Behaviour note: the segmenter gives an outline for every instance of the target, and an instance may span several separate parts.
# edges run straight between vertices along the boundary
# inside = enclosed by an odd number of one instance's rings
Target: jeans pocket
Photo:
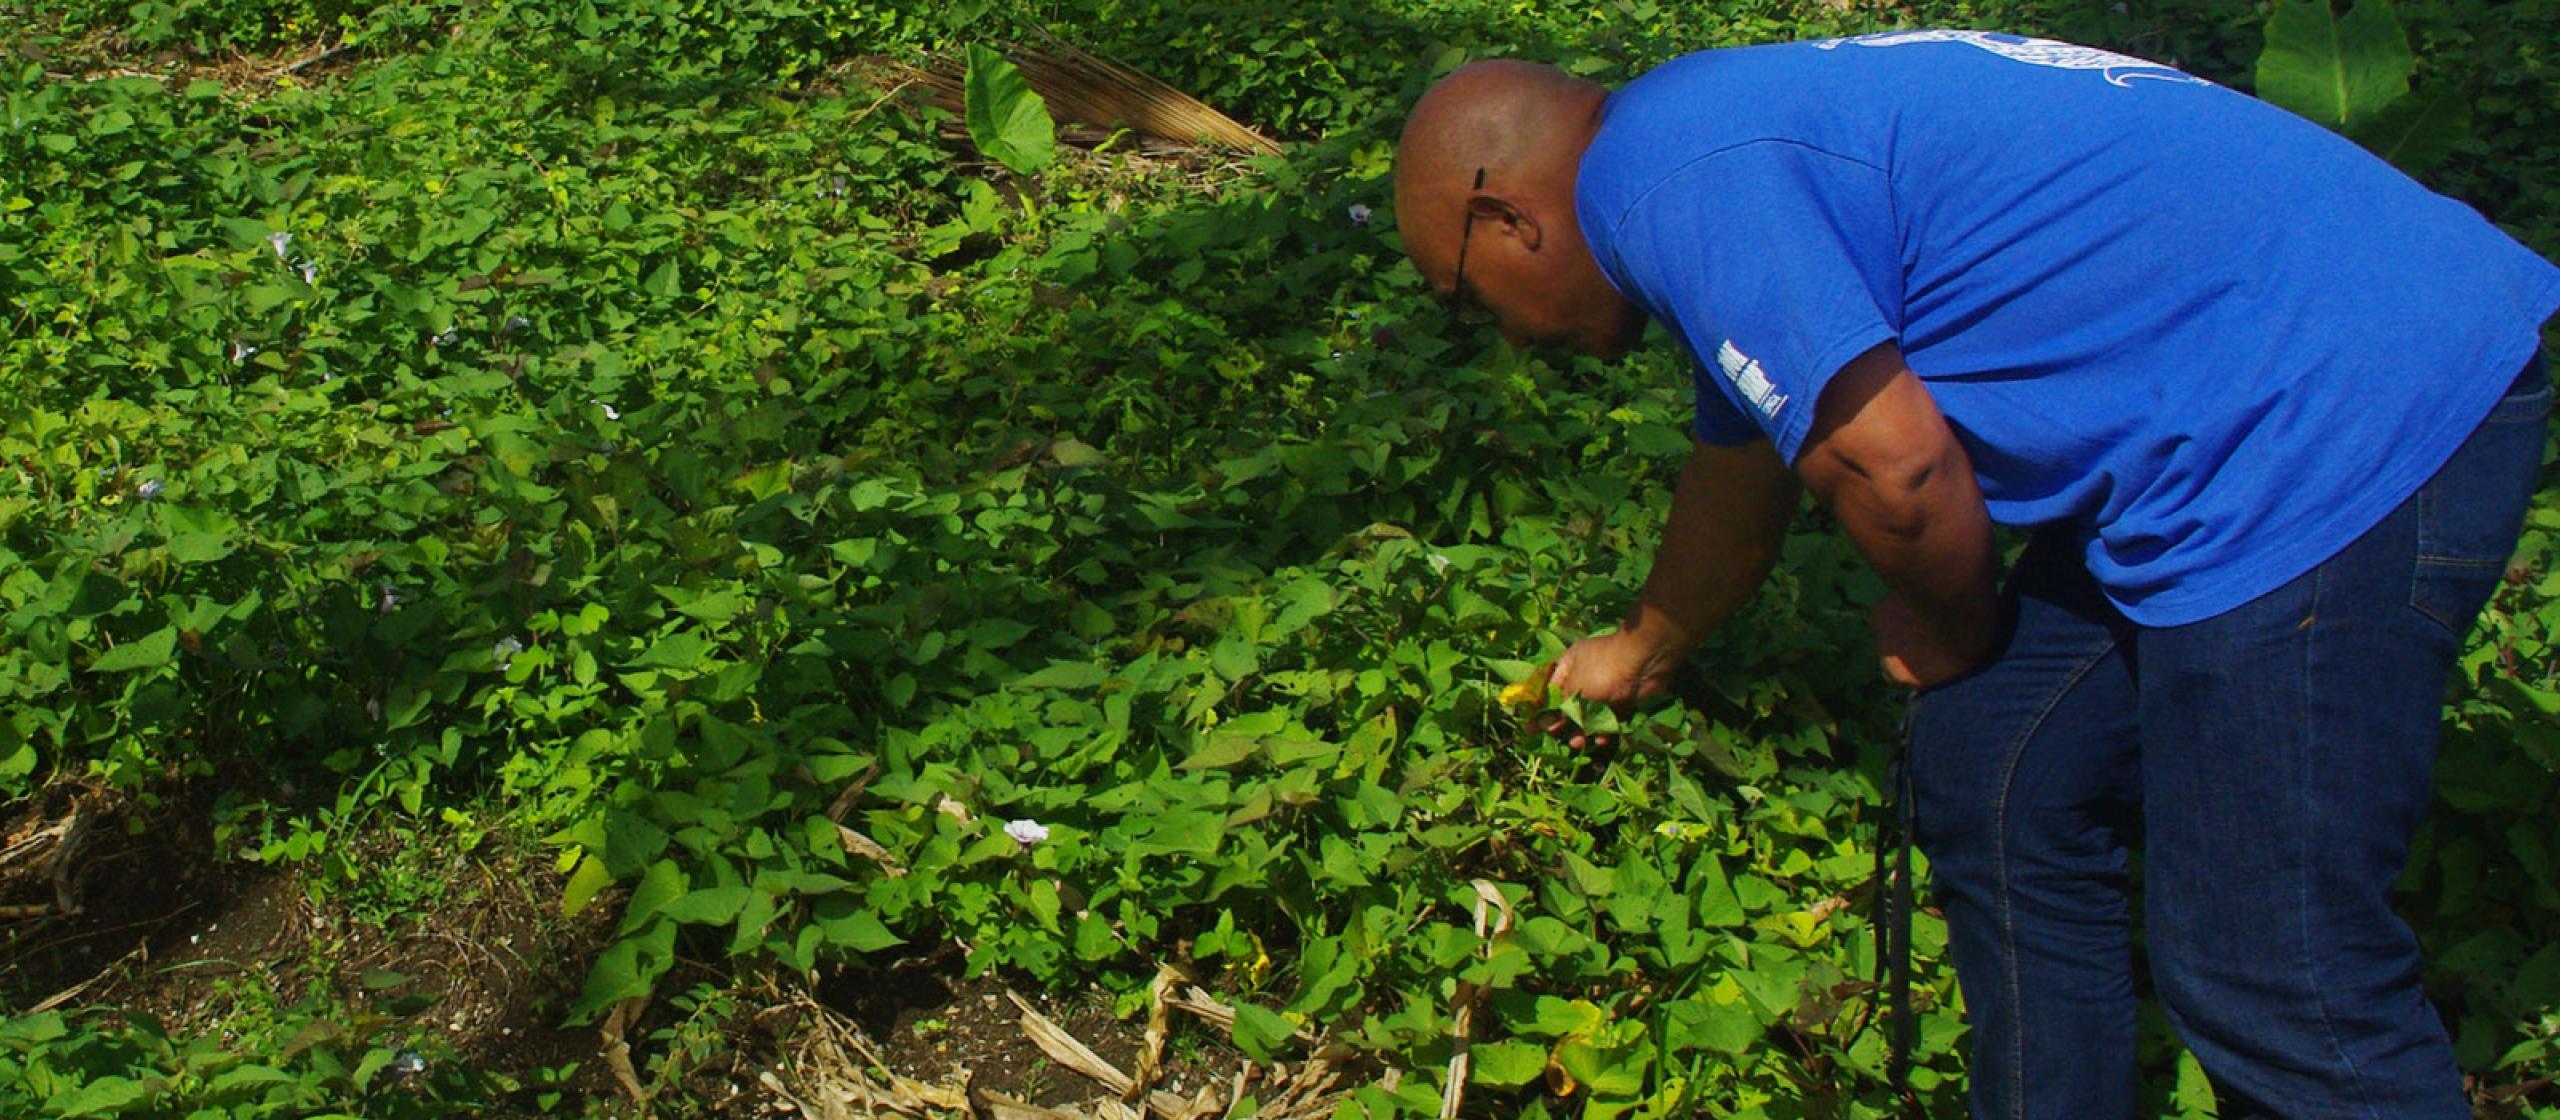
[[[2459,640],[2493,590],[2514,550],[2537,477],[2554,395],[2538,357],[2519,379],[2516,391],[2505,397],[2419,494],[2418,551],[2410,604]]]

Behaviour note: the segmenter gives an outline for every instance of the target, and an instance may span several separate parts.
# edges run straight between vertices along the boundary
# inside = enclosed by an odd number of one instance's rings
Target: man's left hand
[[[1900,593],[1888,594],[1871,612],[1871,624],[1884,675],[1894,684],[1914,690],[1942,685],[1977,670],[1991,659],[1995,637],[1986,620],[1926,620]]]

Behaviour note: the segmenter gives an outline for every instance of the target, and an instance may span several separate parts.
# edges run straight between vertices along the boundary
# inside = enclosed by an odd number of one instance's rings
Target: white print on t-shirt
[[[1725,340],[1717,351],[1716,360],[1724,376],[1733,383],[1741,394],[1766,417],[1773,419],[1790,398],[1778,392],[1760,363],[1744,354],[1729,340]]]
[[[1886,47],[1925,43],[1953,42],[1966,44],[2017,61],[2052,68],[2101,71],[2108,83],[2126,88],[2134,78],[2203,85],[2211,83],[2179,72],[2166,65],[2108,51],[2058,41],[1966,30],[1916,30],[1880,33],[1821,41],[1815,45],[1827,51],[1847,43],[1867,47]]]

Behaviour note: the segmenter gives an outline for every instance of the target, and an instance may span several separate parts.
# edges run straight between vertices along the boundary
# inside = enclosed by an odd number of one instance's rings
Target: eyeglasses
[[[1467,206],[1451,289],[1442,302],[1445,309],[1453,318],[1475,325],[1489,324],[1495,320],[1491,310],[1468,296],[1464,280],[1464,270],[1475,214],[1472,204],[1473,193],[1482,190],[1487,168],[1479,167],[1475,173]]]

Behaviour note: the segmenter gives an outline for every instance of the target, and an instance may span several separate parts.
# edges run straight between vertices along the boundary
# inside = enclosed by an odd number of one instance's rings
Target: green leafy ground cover
[[[562,910],[604,909],[610,936],[564,1016],[588,1020],[644,993],[700,1012],[755,979],[866,975],[903,949],[958,942],[970,966],[1029,988],[1099,982],[1133,1012],[1159,963],[1183,963],[1241,1009],[1230,1043],[1250,1057],[1302,1055],[1294,1027],[1325,1029],[1403,1080],[1360,1090],[1345,1115],[1435,1114],[1460,987],[1489,990],[1467,1105],[1473,1115],[1878,1116],[1886,1109],[1864,905],[1894,700],[1871,668],[1862,609],[1880,590],[1812,513],[1769,590],[1701,659],[1705,686],[1598,756],[1525,734],[1495,700],[1508,674],[1615,618],[1639,584],[1683,441],[1687,382],[1668,352],[1615,368],[1515,352],[1444,321],[1395,247],[1386,173],[1402,105],[1463,57],[1526,53],[1609,81],[1693,47],[1943,22],[2047,33],[2164,58],[2248,87],[2266,12],[2230,2],[1850,4],[1636,0],[1564,10],[1452,0],[1238,7],[1083,0],[1034,13],[1052,31],[1127,60],[1291,141],[1285,158],[1175,164],[1108,149],[1016,173],[941,139],[937,116],[865,82],[853,59],[950,51],[1024,32],[1031,17],[988,5],[153,2],[101,7],[32,0],[0,84],[0,765],[0,793],[22,810],[77,791],[204,818],[212,861],[296,869],[319,902],[388,922],[440,905],[429,870],[361,839],[389,831],[460,851],[537,848],[564,878]],[[2437,806],[2403,896],[2488,1115],[2560,1116],[2560,669],[2560,480],[2554,480],[2453,691]],[[15,976],[0,1033],[0,1109],[12,1115],[289,1115],[611,1110],[531,1074],[400,1064],[432,1028],[325,984],[260,1016],[169,1026],[97,1005],[24,1013],[44,992]],[[2560,255],[2558,3],[2403,3],[2421,90],[2461,90],[2468,130],[2428,178]],[[1962,1026],[1940,928],[1921,917],[1919,1088],[1933,1116],[1959,1112]],[[321,32],[350,36],[346,60],[283,84],[101,75],[257,50],[291,61]],[[2155,1027],[2148,1068],[2157,1115],[2210,1115],[2202,1079]],[[1473,930],[1480,879],[1518,916],[1500,938]],[[877,842],[903,873],[847,849],[839,823]]]

